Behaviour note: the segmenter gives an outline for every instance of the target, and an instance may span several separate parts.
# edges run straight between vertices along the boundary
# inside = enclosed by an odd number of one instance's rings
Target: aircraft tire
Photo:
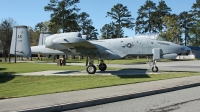
[[[158,67],[156,66],[154,67],[152,67],[152,72],[158,72]]]
[[[90,74],[95,74],[96,72],[96,67],[95,66],[91,64],[92,65],[88,65],[86,69],[86,71]]]
[[[107,65],[104,63],[100,63],[99,66],[98,66],[100,71],[105,71],[107,69]]]

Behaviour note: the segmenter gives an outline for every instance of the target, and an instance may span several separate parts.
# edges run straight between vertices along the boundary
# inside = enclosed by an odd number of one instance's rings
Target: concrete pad
[[[107,64],[108,68],[109,67],[119,68],[123,70],[108,70],[101,72],[103,71],[96,70],[98,71],[94,74],[97,75],[141,75],[154,74],[158,74],[175,71],[183,71],[181,72],[187,71],[191,71],[200,72],[200,60],[193,60],[191,61],[180,61],[162,62],[157,62],[157,66],[159,67],[159,71],[160,72],[156,73],[151,72],[149,64],[130,64],[126,65],[120,64]],[[19,75],[41,75],[54,76],[52,75],[63,76],[84,75],[88,75],[88,72],[87,74],[86,70],[52,70],[48,71],[45,71],[28,73],[18,74]],[[68,63],[65,65],[70,65],[85,66],[85,64],[83,63]],[[43,64],[55,64],[56,67],[56,63],[40,63]],[[164,70],[165,72],[161,71]],[[67,69],[67,66],[66,67],[66,69]],[[129,70],[126,70],[127,69]]]
[[[157,62],[157,67],[160,69],[158,70],[173,71],[193,71],[200,72],[200,63],[199,65],[200,61],[200,60],[193,60],[189,61],[177,61],[161,62]],[[121,69],[125,68],[125,69],[129,68],[134,69],[145,69],[151,71],[151,69],[149,65],[149,63],[143,64],[112,64],[106,63],[107,65],[107,67],[121,68]],[[85,66],[85,63],[66,63],[66,65],[83,66]],[[56,67],[56,63],[40,63],[43,64],[55,64]]]
[[[50,70],[48,71],[34,72],[28,73],[16,74],[19,75],[36,76],[38,75],[51,76],[74,76],[87,75],[91,75],[89,74],[88,74],[86,70],[81,70],[83,71],[77,70]],[[150,72],[146,70],[115,70],[99,71],[99,70],[94,74],[90,74],[93,75],[141,75],[154,74],[158,74],[163,73],[165,72],[160,72],[156,73]]]

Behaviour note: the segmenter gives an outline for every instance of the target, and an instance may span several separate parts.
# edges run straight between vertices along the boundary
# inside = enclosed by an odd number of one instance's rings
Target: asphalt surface
[[[190,77],[179,78],[166,80],[155,81],[142,83],[141,83],[110,87],[85,90],[67,92],[52,94],[33,96],[18,98],[6,99],[0,100],[0,112],[11,111],[34,111],[38,112],[38,111],[42,112],[46,111],[50,112],[57,111],[63,111],[73,109],[90,106],[108,103],[113,102],[135,98],[167,92],[191,87],[200,86],[200,76],[194,76]],[[162,63],[164,62],[157,63],[158,67],[162,70],[168,70],[168,72],[173,71],[195,71],[199,72],[200,70],[198,69],[200,61],[176,61],[174,62],[168,62]],[[134,75],[139,73],[139,72],[148,74],[153,72],[148,72],[149,66],[148,64],[136,65],[121,65],[107,64],[111,67],[128,68],[143,68],[143,70],[134,69],[130,75]],[[77,75],[74,73],[81,74],[87,74],[86,71],[52,71],[51,70],[52,74],[48,71],[44,71],[46,72],[41,72],[37,74],[33,72],[33,75],[60,75],[68,75],[72,72],[72,75]],[[101,74],[105,75],[109,74],[110,75],[115,75],[120,73],[119,71],[108,71]],[[22,75],[32,75],[30,74],[19,74]],[[73,65],[73,63],[69,63],[67,64]],[[123,70],[122,73],[124,74],[125,74]],[[127,71],[131,72],[128,69]],[[84,66],[84,64],[81,65]],[[99,71],[96,72],[99,73]],[[161,73],[163,72],[158,72]]]
[[[200,110],[200,94],[199,96],[200,91],[200,87],[193,87],[195,88],[190,88],[176,91],[160,94],[143,97],[133,99],[122,101],[111,103],[105,104],[89,107],[67,111],[65,112],[170,112],[199,112]]]

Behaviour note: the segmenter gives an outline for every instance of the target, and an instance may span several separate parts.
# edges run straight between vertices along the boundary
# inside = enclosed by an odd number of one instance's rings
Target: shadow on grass
[[[73,70],[75,71],[69,71],[57,72],[53,74],[67,74],[76,72],[80,72],[77,70]]]
[[[8,68],[0,68],[0,72],[2,70],[6,70]]]
[[[118,77],[123,78],[128,78],[126,79],[131,78],[151,78],[149,75],[145,74],[143,75],[118,75]]]
[[[104,74],[109,74],[117,76],[123,78],[150,78],[148,74],[150,74],[146,71],[149,69],[137,69],[131,68],[133,69],[128,68],[127,69],[115,70],[102,71],[98,71],[95,73],[99,74],[97,73],[101,74],[102,72],[102,76]]]
[[[122,69],[120,70],[111,70],[103,71],[97,70],[95,74],[90,74],[93,75],[106,75],[117,76],[123,78],[150,78],[148,74],[150,73],[146,71],[149,69]],[[52,74],[57,75],[69,76],[78,75],[83,75],[87,74],[89,75],[86,70],[82,71],[83,70],[68,70],[66,71],[61,71],[55,72]]]
[[[5,83],[14,79],[16,76],[12,75],[0,75],[0,84],[3,83]]]
[[[120,70],[142,70],[146,72],[148,69],[138,68],[124,68]]]
[[[15,76],[11,75],[15,73],[16,72],[2,72],[2,70],[6,70],[8,68],[0,68],[0,84],[3,83],[7,82],[13,79],[14,79]]]

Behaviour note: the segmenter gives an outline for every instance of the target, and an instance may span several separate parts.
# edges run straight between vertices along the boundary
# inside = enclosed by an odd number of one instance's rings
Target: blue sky
[[[17,25],[25,25],[30,26],[34,28],[35,25],[40,22],[44,22],[45,21],[50,20],[50,16],[51,12],[44,11],[44,7],[48,4],[50,0],[0,0],[0,18],[1,22],[4,19],[9,18],[9,17],[14,19],[17,23]],[[146,0],[80,0],[80,3],[76,4],[81,10],[79,11],[82,12],[87,12],[90,16],[90,20],[91,18],[93,22],[93,26],[97,29],[98,29],[100,35],[100,30],[103,26],[104,24],[108,24],[112,21],[110,17],[106,17],[107,12],[110,11],[112,7],[118,3],[120,3],[128,7],[128,10],[131,11],[132,17],[136,19],[137,17],[137,12],[140,7],[140,6],[144,5],[144,4]],[[172,9],[172,13],[178,14],[184,11],[189,11],[194,3],[197,1],[195,0],[165,0],[166,4]],[[127,36],[134,36],[135,34],[134,30],[126,29],[124,29],[124,34]],[[155,3],[156,3],[157,5],[160,0],[151,0]]]

